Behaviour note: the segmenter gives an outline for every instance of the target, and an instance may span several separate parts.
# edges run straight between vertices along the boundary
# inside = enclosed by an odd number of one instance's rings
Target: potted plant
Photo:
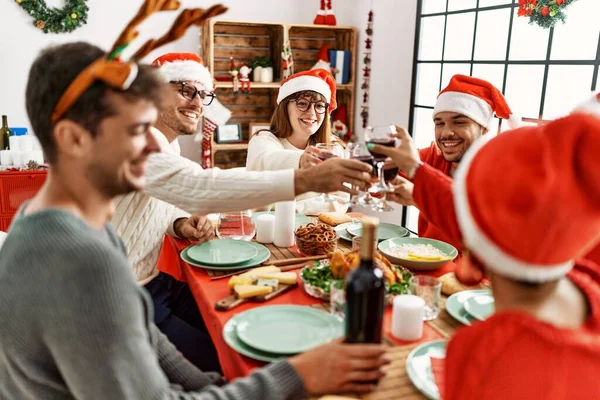
[[[252,80],[255,82],[261,82],[261,76],[263,67],[266,67],[269,62],[270,64],[270,61],[265,57],[254,57],[248,64],[248,66],[253,69],[252,70],[253,76]]]
[[[262,67],[261,72],[261,82],[266,83],[274,82],[273,81],[273,69],[271,60],[267,58],[264,58]]]

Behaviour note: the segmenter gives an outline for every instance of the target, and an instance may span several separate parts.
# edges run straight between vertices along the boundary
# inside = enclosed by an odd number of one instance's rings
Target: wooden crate
[[[249,139],[249,123],[270,121],[276,105],[276,100],[282,77],[280,56],[285,38],[289,38],[294,60],[294,72],[309,70],[317,61],[319,50],[324,42],[330,50],[346,50],[352,53],[349,83],[337,85],[338,104],[347,104],[349,129],[353,131],[355,110],[355,102],[356,28],[346,27],[297,24],[210,20],[202,29],[202,41],[201,56],[217,81],[215,91],[220,102],[233,112],[229,123],[241,123],[244,141]],[[230,67],[230,56],[234,59],[237,68],[243,63],[249,63],[253,57],[268,57],[273,65],[273,83],[251,82],[251,93],[233,94],[231,78],[228,72]],[[213,138],[213,165],[225,168],[239,165],[245,157],[235,153],[244,153],[245,144],[229,145],[222,145],[215,143]],[[236,152],[229,157],[222,154],[227,152]]]

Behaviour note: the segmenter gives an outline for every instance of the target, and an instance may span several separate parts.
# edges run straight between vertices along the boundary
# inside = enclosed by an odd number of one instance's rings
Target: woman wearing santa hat
[[[284,80],[279,90],[276,107],[271,120],[270,129],[261,131],[252,137],[249,143],[246,168],[250,171],[279,170],[290,168],[309,168],[320,161],[314,156],[316,150],[313,146],[318,143],[328,143],[338,140],[331,133],[330,113],[337,108],[335,78],[327,71],[319,68],[295,74]],[[318,193],[307,193],[297,198],[297,212],[304,214],[314,215],[327,211],[347,212],[347,206],[343,205],[349,198],[345,193],[336,193],[332,203],[317,200]]]

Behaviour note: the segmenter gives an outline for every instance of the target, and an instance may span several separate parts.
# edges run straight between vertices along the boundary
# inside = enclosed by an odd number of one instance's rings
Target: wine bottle
[[[359,266],[350,273],[346,281],[345,341],[349,343],[382,343],[382,326],[385,296],[385,283],[382,271],[375,267],[376,235],[379,220],[370,218],[363,221],[360,254],[361,260]]]
[[[2,115],[2,126],[0,129],[0,150],[8,150],[9,148],[9,138],[12,134],[12,131],[9,129],[8,124],[7,117],[6,115]]]

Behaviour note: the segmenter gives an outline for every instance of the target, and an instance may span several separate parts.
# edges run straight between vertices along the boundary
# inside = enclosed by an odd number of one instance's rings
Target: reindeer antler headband
[[[158,39],[150,39],[132,56],[128,62],[121,62],[120,55],[138,35],[137,27],[154,12],[178,10],[180,6],[180,2],[176,0],[145,0],[139,10],[120,35],[107,55],[93,62],[78,75],[64,92],[58,102],[51,117],[51,122],[55,124],[92,84],[96,80],[100,80],[113,87],[123,90],[127,90],[136,77],[138,72],[137,61],[156,49],[181,37],[190,26],[202,26],[206,20],[226,12],[227,8],[219,4],[206,9],[183,9],[167,33]]]

